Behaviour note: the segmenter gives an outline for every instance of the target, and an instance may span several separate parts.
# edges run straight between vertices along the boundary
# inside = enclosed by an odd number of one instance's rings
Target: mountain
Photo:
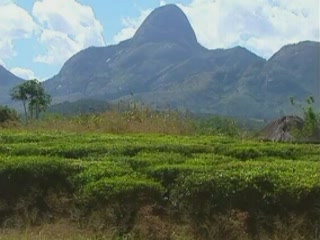
[[[265,71],[269,77],[269,81],[275,82],[279,85],[280,84],[286,85],[285,81],[289,80],[291,84],[295,87],[297,96],[303,94],[310,93],[315,96],[319,96],[320,92],[320,80],[319,76],[320,56],[320,44],[317,42],[306,41],[298,44],[293,44],[285,46],[278,51],[268,62],[265,67]],[[281,76],[275,73],[281,73],[285,76]]]
[[[280,108],[285,109],[285,105],[283,103],[283,99],[288,101],[288,96],[292,96],[302,102],[311,95],[314,96],[317,101],[316,107],[320,108],[320,68],[319,70],[320,62],[320,43],[318,42],[305,41],[297,44],[292,44],[285,46],[272,56],[265,66],[261,75],[264,80],[265,91],[266,93],[266,98],[272,100],[273,104],[278,106]]]
[[[24,80],[14,75],[3,67],[3,66],[0,65],[0,105],[7,105],[11,103],[10,92],[10,91],[13,87],[14,86],[24,81]]]
[[[67,61],[57,75],[45,82],[46,87],[56,103],[67,101],[74,101],[85,98],[91,98],[115,101],[131,98],[137,99],[155,106],[169,106],[181,109],[187,109],[194,112],[224,114],[260,118],[273,117],[282,112],[292,111],[288,99],[292,95],[298,100],[302,100],[309,95],[319,96],[319,55],[320,43],[308,41],[286,46],[281,49],[267,61],[244,48],[236,47],[229,49],[220,49],[210,50],[205,48],[198,43],[196,36],[185,14],[175,5],[170,4],[156,9],[148,16],[132,38],[115,45],[104,47],[91,47],[76,54]]]
[[[176,43],[177,45],[192,49],[192,48],[196,49],[200,47],[199,46],[196,36],[186,16],[177,6],[172,4],[167,6],[158,8],[150,14],[137,31],[132,40],[136,45],[151,43],[160,43],[167,42]]]

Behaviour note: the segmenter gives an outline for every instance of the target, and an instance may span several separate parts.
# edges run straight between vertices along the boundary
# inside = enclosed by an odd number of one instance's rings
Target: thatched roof
[[[292,142],[298,140],[292,135],[292,131],[294,128],[301,129],[303,128],[304,123],[303,119],[297,116],[285,116],[273,121],[263,128],[261,132],[261,139],[265,140],[281,142]]]

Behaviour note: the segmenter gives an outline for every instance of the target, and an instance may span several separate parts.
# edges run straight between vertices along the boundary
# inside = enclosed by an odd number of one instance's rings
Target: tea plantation
[[[167,218],[167,222],[185,223],[196,228],[219,214],[226,214],[231,211],[238,211],[246,214],[246,230],[252,234],[258,229],[257,220],[260,216],[286,218],[291,215],[302,215],[308,218],[307,228],[312,231],[319,218],[320,188],[320,145],[304,144],[285,144],[212,136],[180,136],[136,134],[126,135],[95,134],[89,133],[37,132],[3,130],[0,134],[0,223],[4,227],[15,227],[19,221],[35,224],[63,217],[69,218],[79,222],[80,226],[89,224],[89,218],[99,211],[104,211],[103,226],[114,226],[119,236],[132,230],[138,213],[145,206],[155,206],[163,212],[155,215]],[[268,224],[261,224],[268,229]]]

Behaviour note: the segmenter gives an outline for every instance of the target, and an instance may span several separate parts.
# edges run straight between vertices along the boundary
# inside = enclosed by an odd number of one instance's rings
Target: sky
[[[171,3],[177,4],[184,11],[195,31],[199,43],[208,49],[229,48],[236,46],[242,46],[262,57],[268,59],[284,45],[307,40],[320,41],[320,0],[314,0],[170,0],[16,0],[0,0],[0,64],[16,75],[25,79],[33,79],[46,80],[58,73],[65,62],[73,55],[81,50],[91,46],[107,46],[131,38],[140,25],[152,10],[160,6]]]

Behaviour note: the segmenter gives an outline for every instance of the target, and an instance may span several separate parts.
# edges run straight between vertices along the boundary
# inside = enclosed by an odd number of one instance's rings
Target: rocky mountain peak
[[[186,16],[180,8],[173,4],[169,4],[158,8],[153,11],[146,19],[137,31],[133,39],[137,44],[152,42],[170,42],[175,43],[189,47],[195,47],[199,46],[196,36]]]

